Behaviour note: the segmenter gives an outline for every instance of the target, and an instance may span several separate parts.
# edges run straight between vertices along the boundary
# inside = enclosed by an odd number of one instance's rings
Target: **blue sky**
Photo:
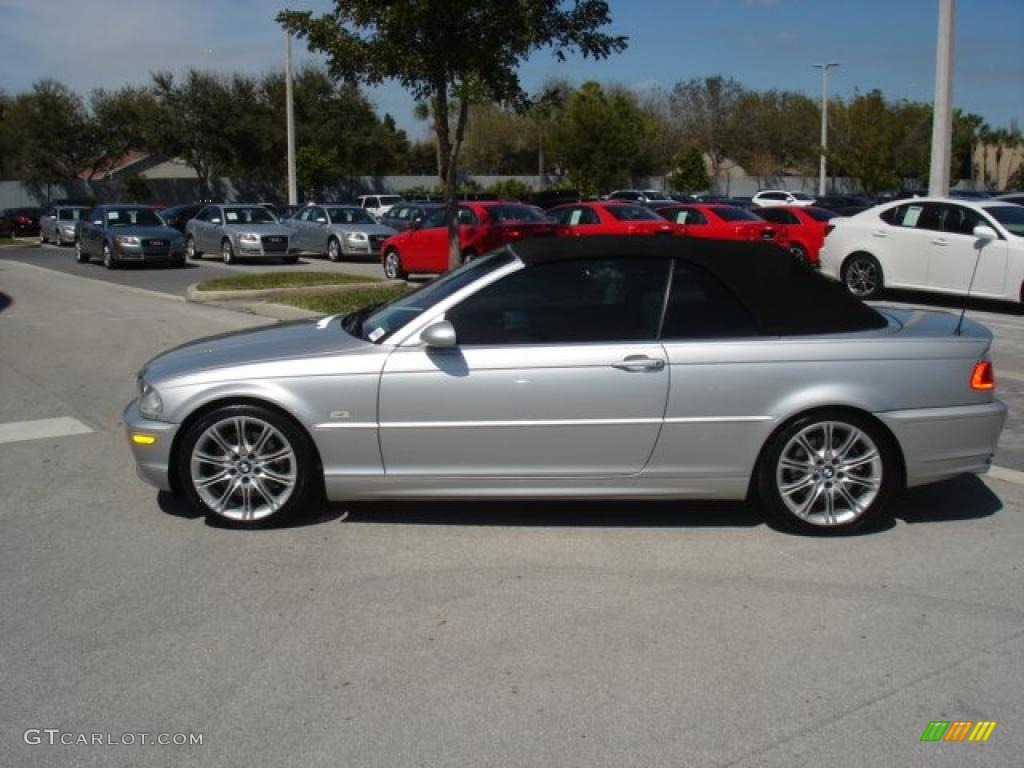
[[[589,78],[639,89],[670,86],[681,80],[717,74],[733,77],[750,88],[795,90],[819,98],[822,78],[812,63],[835,60],[842,65],[830,74],[830,92],[844,96],[879,88],[890,99],[932,100],[938,0],[611,0],[612,31],[631,38],[627,52],[597,63],[574,58],[561,65],[546,51],[525,63],[520,73],[527,90],[536,90],[551,76],[579,83]],[[9,93],[27,89],[38,79],[52,76],[85,95],[93,88],[147,82],[151,70],[197,68],[258,73],[283,66],[283,33],[272,19],[282,7],[323,12],[333,5],[327,0],[0,0],[0,87]],[[959,0],[956,21],[954,105],[983,116],[994,127],[1009,127],[1011,120],[1024,121],[1024,0]],[[382,86],[370,94],[380,110],[390,112],[413,138],[422,138],[426,129],[413,118],[411,100],[396,86]],[[313,59],[299,40],[295,43],[296,62]]]

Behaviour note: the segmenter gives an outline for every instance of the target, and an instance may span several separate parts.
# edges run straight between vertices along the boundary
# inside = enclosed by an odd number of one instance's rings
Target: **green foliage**
[[[533,192],[532,187],[517,179],[508,179],[496,183],[489,189],[501,199],[516,200],[524,200]]]
[[[700,192],[708,189],[711,181],[706,169],[703,152],[696,145],[691,145],[687,150],[677,157],[674,170],[668,176],[667,180],[671,189],[688,192]]]
[[[127,199],[133,202],[148,202],[151,196],[151,191],[145,179],[138,175],[133,174],[124,181],[124,193]]]
[[[585,194],[597,194],[627,183],[639,168],[637,161],[643,159],[644,151],[654,132],[653,121],[623,92],[607,93],[597,82],[588,82],[570,96],[562,121],[556,126],[551,143],[551,153],[565,170],[569,178],[577,188]]]

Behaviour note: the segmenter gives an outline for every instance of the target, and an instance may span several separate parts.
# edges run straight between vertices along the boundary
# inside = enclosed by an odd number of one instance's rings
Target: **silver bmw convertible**
[[[989,332],[982,325],[946,313],[871,308],[771,245],[662,237],[547,238],[512,243],[386,304],[352,313],[204,339],[160,354],[139,371],[137,396],[123,415],[140,476],[158,488],[182,494],[195,509],[242,526],[266,524],[306,510],[324,493],[331,500],[457,498],[626,498],[751,499],[782,524],[808,533],[849,531],[880,515],[900,489],[989,468],[1008,409],[995,396]]]

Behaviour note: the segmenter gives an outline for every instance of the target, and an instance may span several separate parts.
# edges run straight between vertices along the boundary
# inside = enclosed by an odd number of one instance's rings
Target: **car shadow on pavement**
[[[13,299],[7,294],[3,292],[0,292],[0,312],[1,312],[9,308],[13,303]]]
[[[952,479],[907,490],[892,502],[895,517],[908,524],[937,523],[978,519],[994,515],[1004,507],[1001,499],[976,475],[966,475]]]
[[[959,312],[964,306],[964,296],[937,294],[904,290],[887,289],[882,297],[876,303],[894,302],[918,305],[928,308],[941,309]],[[1024,315],[1024,305],[1003,301],[998,301],[971,297],[966,301],[968,313],[973,311],[1014,316]]]

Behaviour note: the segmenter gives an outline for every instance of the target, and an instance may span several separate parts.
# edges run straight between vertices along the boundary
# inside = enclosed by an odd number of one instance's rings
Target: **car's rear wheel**
[[[84,252],[82,248],[80,239],[76,239],[75,246],[75,258],[78,263],[87,263],[89,260],[89,256]]]
[[[118,265],[113,253],[109,243],[104,243],[103,248],[103,263],[105,268],[110,269],[115,269]]]
[[[859,528],[882,513],[888,499],[899,483],[898,461],[890,437],[882,428],[865,416],[843,411],[820,411],[797,418],[776,435],[763,456],[759,467],[758,488],[768,514],[785,527],[799,532],[824,534],[849,532]]]
[[[283,258],[283,262],[290,264],[294,264],[298,262],[298,255],[291,255]]]
[[[221,257],[224,264],[230,264],[234,263],[235,259],[233,247],[229,239],[225,238],[222,243]]]
[[[241,527],[255,527],[282,520],[302,508],[318,485],[313,475],[316,470],[315,454],[306,433],[288,418],[270,409],[254,405],[232,405],[219,408],[203,416],[191,425],[181,440],[177,461],[179,484],[189,502],[196,511]]]
[[[330,261],[337,262],[341,260],[341,251],[340,244],[337,238],[332,237],[328,240],[327,255]]]
[[[201,259],[202,253],[197,248],[193,237],[189,235],[186,239],[186,256],[190,259]]]
[[[385,253],[383,267],[385,276],[390,280],[401,280],[407,278],[407,273],[403,270],[401,262],[401,257],[396,249],[392,248]]]
[[[855,296],[863,300],[877,299],[884,291],[884,281],[882,269],[876,258],[866,253],[855,253],[847,259],[842,269],[842,280],[848,291]]]
[[[806,248],[798,243],[792,243],[788,249],[791,254],[794,258],[797,261],[802,265],[808,265],[808,254]]]
[[[40,245],[45,244],[49,241],[47,237],[42,229],[40,229],[39,236]]]

